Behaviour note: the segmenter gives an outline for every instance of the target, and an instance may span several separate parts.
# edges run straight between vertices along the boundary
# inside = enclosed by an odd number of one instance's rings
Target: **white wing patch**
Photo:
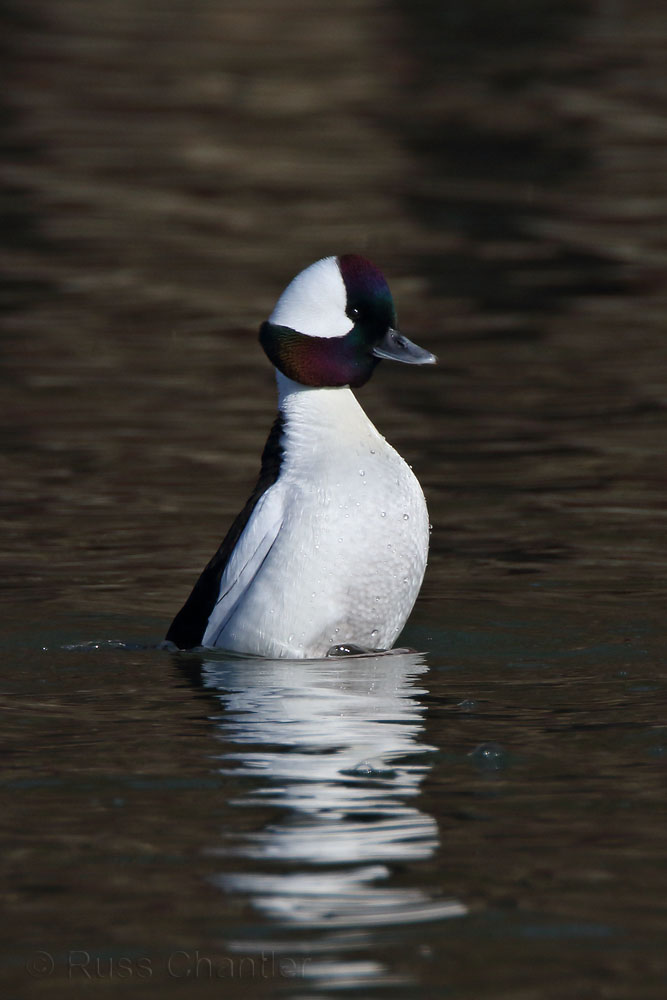
[[[276,540],[284,521],[284,490],[276,483],[266,491],[257,503],[238,541],[222,575],[218,599],[209,619],[202,641],[203,646],[213,647],[240,602],[251,586],[255,577]]]

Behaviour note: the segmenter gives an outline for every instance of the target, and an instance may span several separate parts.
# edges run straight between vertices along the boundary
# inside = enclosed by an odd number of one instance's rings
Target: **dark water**
[[[2,213],[2,609],[4,972],[8,997],[133,990],[143,996],[239,996],[645,1000],[667,996],[665,635],[667,376],[665,273],[667,256],[667,19],[660,3],[479,0],[475,3],[222,3],[138,0],[3,0]],[[153,648],[249,491],[275,407],[273,381],[254,334],[289,277],[322,254],[366,252],[388,275],[405,331],[441,357],[434,371],[380,370],[360,395],[372,419],[413,465],[425,488],[434,527],[432,555],[422,595],[396,654],[321,663],[176,656]]]

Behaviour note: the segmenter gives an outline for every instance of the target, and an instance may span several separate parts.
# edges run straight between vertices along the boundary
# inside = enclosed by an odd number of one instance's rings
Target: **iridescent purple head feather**
[[[381,357],[417,363],[427,363],[435,360],[432,355],[418,348],[396,331],[396,315],[393,300],[385,278],[375,265],[358,255],[323,258],[300,273],[284,291],[269,319],[260,329],[260,341],[268,357],[279,371],[296,382],[313,387],[360,386],[367,382]]]

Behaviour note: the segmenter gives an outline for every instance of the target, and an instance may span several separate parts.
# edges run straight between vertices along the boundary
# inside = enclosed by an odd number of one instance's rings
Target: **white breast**
[[[262,558],[249,562],[254,575],[241,592],[222,630],[213,613],[203,643],[265,656],[323,657],[332,646],[347,642],[370,648],[391,648],[414,605],[425,571],[429,536],[428,517],[422,490],[408,466],[372,425],[349,388],[306,388],[279,375],[280,406],[285,418],[285,451],[279,479],[265,495],[266,523],[280,524],[263,544]],[[268,533],[259,516],[253,527],[254,513],[246,529],[264,540]],[[221,593],[236,581],[223,578]]]

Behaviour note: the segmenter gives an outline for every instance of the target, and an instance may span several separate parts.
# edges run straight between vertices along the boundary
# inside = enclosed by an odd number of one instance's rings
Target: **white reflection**
[[[254,779],[235,806],[279,805],[281,817],[259,831],[225,834],[223,844],[215,853],[235,861],[234,870],[219,874],[214,881],[226,891],[248,895],[259,913],[282,926],[329,929],[381,927],[461,915],[466,910],[459,902],[436,897],[423,888],[391,885],[391,864],[429,859],[439,844],[436,821],[413,803],[427,770],[431,748],[420,740],[424,729],[419,678],[428,670],[420,653],[396,652],[383,655],[312,661],[210,658],[202,666],[203,687],[217,691],[225,710],[218,720],[223,740],[234,745],[221,756],[222,772]]]

